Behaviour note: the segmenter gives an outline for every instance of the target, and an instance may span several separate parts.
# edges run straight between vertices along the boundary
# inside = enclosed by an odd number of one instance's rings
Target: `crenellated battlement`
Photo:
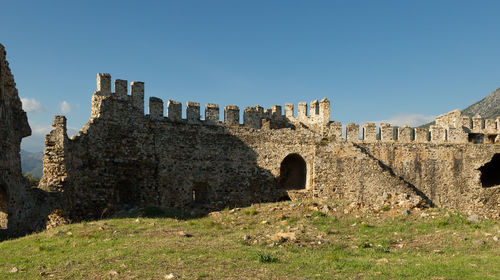
[[[461,115],[460,110],[455,110],[437,117],[435,125],[431,125],[429,129],[420,127],[412,128],[407,125],[400,127],[395,127],[387,123],[380,123],[378,131],[376,124],[372,122],[368,122],[364,123],[360,135],[360,125],[351,123],[347,124],[345,128],[345,140],[355,142],[376,142],[427,143],[500,143],[500,116],[496,120],[490,119],[483,120],[480,116],[473,117],[470,123],[471,118]]]
[[[201,115],[201,103],[188,101],[185,106],[185,118],[183,118],[183,107],[181,102],[168,100],[166,107],[162,99],[155,97],[149,97],[147,117],[154,121],[186,122],[190,124],[240,126],[256,129],[263,129],[262,123],[268,121],[269,125],[263,128],[276,128],[289,127],[302,123],[317,131],[321,131],[322,127],[327,127],[330,122],[330,102],[325,97],[320,101],[316,100],[310,101],[310,111],[306,102],[299,102],[297,114],[294,114],[294,105],[290,103],[285,103],[285,113],[281,105],[274,105],[266,109],[260,106],[246,107],[243,112],[243,120],[240,122],[240,109],[234,105],[223,106],[223,121],[220,120],[220,106],[212,103],[206,104],[204,119]],[[98,73],[97,78],[97,87],[92,99],[91,119],[115,113],[122,114],[124,110],[115,110],[111,102],[106,106],[102,106],[103,101],[109,98],[126,103],[115,103],[123,105],[127,103],[133,108],[144,114],[144,82],[135,81],[130,83],[130,96],[128,92],[128,85],[126,80],[118,79],[114,80],[114,92],[111,91],[111,75],[107,73]],[[123,116],[114,116],[118,118]]]
[[[92,98],[91,118],[96,118],[100,116],[102,112],[110,108],[101,108],[102,101],[108,98],[115,98],[127,102],[136,110],[144,114],[144,82],[138,81],[134,81],[130,83],[130,96],[128,93],[128,80],[116,79],[114,82],[114,92],[111,92],[111,75],[107,73],[97,73],[97,85],[96,90]]]
[[[263,120],[268,120],[272,122],[284,122],[293,123],[302,122],[308,125],[327,125],[330,121],[329,102],[325,97],[322,102],[318,102],[317,110],[313,110],[314,115],[300,115],[294,116],[293,108],[293,104],[289,103],[285,104],[285,114],[283,114],[283,107],[280,105],[274,105],[267,109],[260,106],[246,107],[243,111],[243,122],[240,121],[240,110],[238,106],[232,105],[228,105],[224,107],[223,116],[223,122],[220,121],[220,108],[218,104],[209,103],[205,105],[205,115],[203,120],[201,116],[201,103],[188,101],[185,108],[186,118],[182,118],[182,103],[177,101],[169,100],[166,109],[166,113],[161,117],[158,115],[160,111],[158,107],[162,102],[160,98],[154,97],[150,98],[149,106],[154,106],[153,112],[156,114],[151,115],[151,107],[149,117],[153,120],[162,120],[178,122],[186,122],[192,124],[206,124],[210,125],[223,124],[231,126],[239,125],[255,129],[261,129]]]
[[[181,102],[169,100],[165,109],[163,100],[157,97],[150,97],[149,100],[147,117],[152,121],[161,121],[180,122],[199,125],[218,125],[247,127],[254,129],[273,129],[297,127],[305,127],[334,141],[371,142],[434,143],[498,143],[500,139],[500,117],[493,119],[483,119],[479,114],[473,117],[463,116],[458,109],[437,117],[434,125],[427,128],[412,128],[406,125],[402,127],[396,127],[388,123],[382,123],[378,126],[372,122],[367,122],[361,125],[350,123],[346,125],[344,131],[342,124],[330,120],[330,101],[324,97],[321,101],[301,102],[297,103],[297,113],[294,112],[294,103],[285,103],[284,108],[280,105],[274,105],[266,109],[261,106],[246,107],[243,111],[243,120],[240,122],[240,110],[238,106],[228,105],[223,107],[223,121],[220,120],[220,105],[211,103],[205,104],[205,113],[202,119],[200,103],[188,101],[185,105],[185,118],[183,118],[183,107]],[[111,76],[106,73],[98,73],[97,78],[97,90],[94,95],[92,105],[92,118],[99,117],[107,110],[113,111],[112,106],[101,107],[102,101],[110,97],[121,102],[128,102],[132,107],[144,113],[144,82],[130,82],[131,94],[128,96],[127,81],[119,79],[114,81],[114,92],[111,92]]]

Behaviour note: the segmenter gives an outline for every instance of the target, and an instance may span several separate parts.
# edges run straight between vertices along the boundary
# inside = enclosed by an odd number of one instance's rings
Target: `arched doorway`
[[[498,185],[500,185],[500,154],[495,154],[491,160],[491,161],[487,163],[478,169],[481,171],[481,175],[480,179],[481,181],[482,187],[487,188]]]
[[[306,189],[307,170],[307,166],[305,160],[298,154],[293,153],[289,155],[284,158],[281,164],[280,168],[279,187],[283,189],[292,190]]]
[[[0,184],[0,229],[7,229],[8,225],[8,203],[9,201],[7,191],[4,185]]]

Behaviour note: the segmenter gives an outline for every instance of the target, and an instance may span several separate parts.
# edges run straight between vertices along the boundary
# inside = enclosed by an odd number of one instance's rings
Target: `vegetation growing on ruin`
[[[30,187],[37,187],[40,181],[40,179],[36,177],[35,177],[30,173],[24,173],[23,176],[28,182]]]
[[[472,219],[462,214],[438,209],[413,210],[409,213],[400,209],[386,209],[386,211],[354,210],[332,201],[314,202],[287,202],[255,205],[241,209],[227,209],[204,216],[197,214],[150,207],[121,215],[113,219],[84,222],[51,229],[44,232],[6,241],[0,242],[0,279],[164,279],[168,275],[185,279],[387,279],[488,279],[500,277],[500,241],[500,223],[494,220]]]

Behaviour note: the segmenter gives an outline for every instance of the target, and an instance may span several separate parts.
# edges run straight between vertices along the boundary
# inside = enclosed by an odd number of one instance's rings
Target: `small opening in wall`
[[[7,229],[8,223],[8,197],[6,189],[3,185],[0,184],[0,229]]]
[[[495,143],[496,135],[488,135],[488,137],[487,135],[488,143]]]
[[[481,173],[481,177],[480,177],[482,185],[483,188],[494,187],[492,186],[500,185],[500,154],[495,154],[490,162],[487,163],[481,167],[479,169]]]
[[[206,204],[209,202],[208,197],[209,192],[209,188],[208,184],[204,183],[197,183],[193,185],[192,192],[192,200],[194,204]]]
[[[477,144],[478,143],[483,143],[484,141],[484,134],[478,133],[469,133],[468,137],[468,141],[471,143]]]
[[[304,189],[306,187],[307,167],[305,160],[298,154],[290,154],[282,161],[280,169],[280,173],[279,184],[280,188],[290,190]]]

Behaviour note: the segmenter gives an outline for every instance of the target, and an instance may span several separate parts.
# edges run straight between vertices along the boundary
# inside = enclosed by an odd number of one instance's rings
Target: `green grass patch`
[[[243,210],[243,214],[247,216],[254,216],[258,214],[258,211],[257,210],[253,208],[251,208]]]
[[[388,211],[392,208],[390,206],[386,205],[381,207],[381,211]]]
[[[225,210],[201,217],[193,217],[182,211],[153,207],[147,207],[117,218],[98,221],[89,221],[59,227],[42,232],[0,242],[0,279],[163,279],[170,273],[178,274],[183,279],[238,279],[243,275],[257,279],[500,279],[500,242],[493,240],[493,236],[500,236],[500,222],[493,220],[481,220],[477,222],[469,222],[464,214],[435,209],[426,210],[431,215],[422,218],[417,210],[406,216],[394,216],[391,212],[383,213],[354,212],[346,215],[341,211],[330,211],[328,215],[307,209],[318,206],[308,202],[303,202],[304,207],[290,207],[289,202],[257,204],[237,211]]]
[[[274,263],[278,262],[278,258],[270,254],[266,253],[259,253],[261,252],[257,253],[257,259],[258,259],[260,263]]]

